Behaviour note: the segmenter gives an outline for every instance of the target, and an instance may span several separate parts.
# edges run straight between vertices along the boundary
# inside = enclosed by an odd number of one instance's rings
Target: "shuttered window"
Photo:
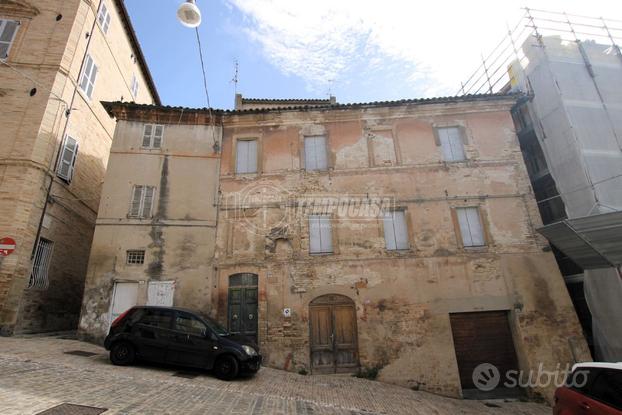
[[[53,249],[53,242],[40,237],[39,239],[34,257],[32,271],[30,277],[28,288],[37,289],[47,289],[49,285],[49,280],[48,275]]]
[[[68,135],[65,138],[61,151],[59,160],[57,168],[57,176],[67,181],[67,182],[71,182],[74,173],[76,158],[77,160],[78,149],[79,145],[75,139]]]
[[[307,171],[327,170],[328,165],[327,161],[326,136],[310,136],[304,138],[305,158],[305,167]]]
[[[136,98],[137,94],[138,94],[139,84],[136,75],[134,75],[132,76],[131,87],[131,92],[133,97]]]
[[[257,173],[257,140],[237,140],[236,151],[236,173]]]
[[[81,76],[79,85],[81,90],[87,95],[89,99],[92,98],[92,95],[96,79],[97,78],[98,68],[91,56],[87,54],[85,61],[83,71]]]
[[[401,250],[409,248],[409,244],[407,227],[405,215],[405,211],[400,210],[385,212],[383,217],[385,241],[386,250]]]
[[[310,254],[318,254],[331,253],[333,252],[332,241],[332,235],[330,219],[329,215],[309,215]]]
[[[0,59],[7,59],[12,44],[20,24],[18,21],[8,20],[4,19],[0,19]]]
[[[105,2],[102,2],[98,16],[98,22],[104,33],[107,34],[109,28],[111,17],[109,12],[106,6]]]
[[[129,215],[130,217],[145,218],[151,217],[152,205],[153,203],[155,187],[151,186],[135,185],[133,189]]]
[[[443,156],[443,161],[460,161],[465,160],[464,144],[463,142],[462,133],[459,127],[447,127],[445,128],[438,128],[437,132]]]
[[[163,137],[163,125],[145,124],[143,132],[142,143],[142,147],[147,148],[161,148],[162,141]]]
[[[466,208],[457,208],[456,211],[460,229],[463,245],[465,247],[472,247],[485,246],[484,232],[478,207],[468,207]]]

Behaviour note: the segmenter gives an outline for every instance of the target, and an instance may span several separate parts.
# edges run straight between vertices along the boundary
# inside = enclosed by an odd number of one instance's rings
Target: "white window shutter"
[[[78,142],[67,134],[64,141],[61,152],[57,169],[57,175],[62,178],[70,182],[72,178],[78,149]]]
[[[305,137],[304,141],[305,161],[305,169],[308,171],[317,170],[317,161],[316,152],[315,137]]]
[[[141,217],[146,218],[150,217],[151,215],[152,206],[154,193],[154,187],[150,186],[146,186],[145,188],[144,186],[143,205],[141,215]]]
[[[134,186],[130,208],[130,216],[135,217],[139,217],[141,210],[141,205],[143,190],[143,186],[136,185],[138,186]]]
[[[469,226],[468,221],[468,217],[467,212],[465,208],[457,208],[456,211],[458,218],[463,244],[463,246],[473,246],[473,243]]]
[[[322,251],[321,239],[320,222],[320,217],[315,215],[311,215],[313,216],[309,216],[309,233],[310,249],[310,253],[321,253]]]
[[[452,160],[456,161],[465,160],[464,146],[460,129],[457,127],[447,128],[447,130],[449,137],[449,141],[453,158]]]
[[[93,63],[93,61],[90,55],[87,55],[82,75],[80,82],[80,88],[86,93],[88,88],[89,78]]]
[[[151,124],[145,124],[144,128],[142,144],[142,147],[151,147],[151,140],[153,129],[153,125]]]
[[[253,173],[257,172],[257,140],[248,141],[247,166],[247,173]]]
[[[0,59],[4,59],[8,57],[9,51],[18,29],[20,24],[18,21],[6,20],[0,20]]]
[[[473,246],[481,246],[485,245],[482,223],[481,222],[479,211],[477,208],[467,208],[467,217]]]
[[[439,128],[437,131],[439,138],[441,146],[443,158],[444,161],[453,161],[453,156],[449,134],[446,128]]]
[[[163,125],[156,125],[154,129],[153,142],[152,147],[155,148],[160,148],[163,136]]]
[[[316,166],[317,170],[326,170],[328,166],[327,160],[326,137],[324,136],[319,136],[315,138]]]
[[[103,30],[107,35],[108,30],[110,25],[111,17],[109,13],[107,13],[104,24]]]
[[[238,140],[236,148],[236,173],[247,173],[248,171],[247,163],[248,159],[248,141],[244,140]]]
[[[90,78],[89,86],[87,92],[87,96],[92,99],[92,95],[98,71],[98,69],[97,65],[93,62]]]
[[[393,212],[385,212],[383,218],[384,231],[385,239],[385,245],[387,250],[393,250],[397,249],[394,225],[393,220]]]
[[[407,224],[405,216],[405,211],[402,210],[398,211],[393,211],[393,224],[394,228],[396,249],[409,249],[409,244],[407,228]]]
[[[330,217],[326,215],[320,215],[319,218],[320,238],[321,248],[321,253],[328,253],[333,252],[332,241],[332,237],[331,224]]]

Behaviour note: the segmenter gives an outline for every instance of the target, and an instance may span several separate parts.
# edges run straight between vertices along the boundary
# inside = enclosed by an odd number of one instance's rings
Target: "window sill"
[[[334,255],[334,252],[320,252],[314,253],[310,252],[309,255],[314,257],[319,256],[325,256]]]
[[[486,245],[482,245],[484,246],[464,246],[463,249],[466,252],[471,252],[475,253],[482,252],[487,252],[489,249],[490,248]]]

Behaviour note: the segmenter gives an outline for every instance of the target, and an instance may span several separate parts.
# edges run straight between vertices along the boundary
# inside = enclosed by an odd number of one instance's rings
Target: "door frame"
[[[308,334],[309,332],[309,366],[312,374],[314,373],[313,358],[312,322],[311,313],[313,308],[329,307],[330,311],[331,328],[334,332],[335,326],[335,315],[334,306],[348,306],[352,308],[353,314],[353,329],[354,337],[355,363],[352,369],[354,371],[360,367],[358,333],[358,326],[355,302],[349,297],[342,294],[332,293],[328,293],[313,298],[309,303]],[[335,358],[334,360],[333,367],[333,374],[340,373],[350,373],[350,371],[340,372]],[[333,353],[333,357],[336,357],[335,338],[332,341]],[[339,300],[337,301],[326,301],[335,297]]]
[[[238,273],[230,274],[227,279],[228,284],[227,293],[227,329],[231,332],[231,289],[242,289],[243,294],[245,289],[250,288],[256,290],[256,312],[254,312],[256,329],[254,337],[256,342],[258,342],[259,336],[259,275],[251,272],[242,272]],[[232,284],[232,280],[235,277],[239,278],[240,282]],[[245,296],[241,295],[241,305],[245,300]],[[240,334],[247,335],[241,332]]]

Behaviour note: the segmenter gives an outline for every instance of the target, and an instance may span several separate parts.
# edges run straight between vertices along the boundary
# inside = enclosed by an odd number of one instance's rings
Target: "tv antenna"
[[[237,59],[235,59],[234,62],[234,75],[232,79],[231,80],[232,83],[234,83],[234,94],[237,94],[237,88],[239,80],[239,64]]]

